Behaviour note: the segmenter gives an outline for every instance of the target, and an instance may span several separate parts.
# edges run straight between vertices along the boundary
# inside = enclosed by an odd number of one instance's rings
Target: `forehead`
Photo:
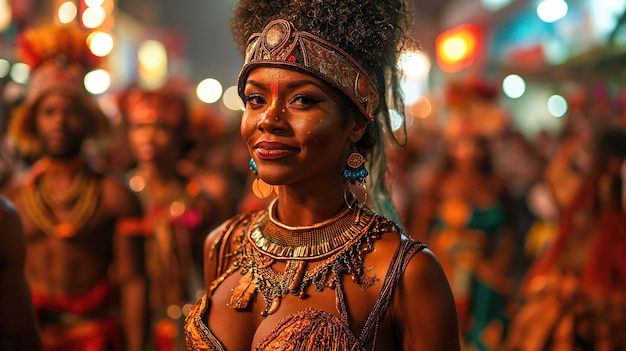
[[[262,66],[256,68],[249,73],[246,80],[246,85],[250,84],[257,85],[263,85],[278,84],[279,87],[286,88],[294,86],[300,86],[306,84],[310,84],[325,90],[325,91],[334,90],[329,84],[310,73],[295,69],[290,69],[282,67]]]
[[[43,105],[58,104],[71,104],[78,100],[76,97],[71,96],[71,94],[64,93],[59,91],[52,91],[45,94],[38,100],[37,105],[39,106]]]
[[[178,127],[184,121],[186,105],[182,99],[175,96],[171,96],[160,94],[136,92],[128,95],[127,105],[128,121],[132,124],[143,124],[148,123],[163,122],[171,128]]]

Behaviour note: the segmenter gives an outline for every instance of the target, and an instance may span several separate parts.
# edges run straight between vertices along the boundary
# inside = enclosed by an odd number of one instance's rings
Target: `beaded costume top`
[[[257,350],[365,350],[367,345],[374,347],[377,330],[390,304],[396,286],[412,255],[426,247],[419,242],[403,237],[391,261],[379,295],[360,335],[355,335],[350,328],[342,277],[347,274],[364,289],[378,282],[377,278],[369,275],[363,264],[363,257],[372,250],[374,241],[381,235],[388,232],[401,232],[397,225],[363,206],[347,209],[334,218],[308,231],[295,228],[297,241],[277,235],[280,231],[272,217],[272,206],[265,210],[235,217],[225,228],[214,244],[212,252],[208,258],[216,263],[218,278],[212,283],[208,292],[194,306],[187,317],[185,327],[187,350],[224,350],[223,346],[203,321],[210,308],[211,293],[228,277],[236,273],[241,275],[238,286],[233,290],[229,308],[245,308],[251,303],[253,294],[260,293],[265,303],[264,315],[272,314],[279,308],[281,297],[288,294],[302,297],[329,288],[335,291],[339,316],[314,308],[303,309],[282,319],[263,341],[251,348]],[[273,260],[286,262],[284,272],[273,271],[270,267]],[[307,245],[307,234],[316,235],[318,245]],[[311,259],[321,263],[309,269],[308,264]],[[337,230],[324,230],[326,223],[331,223]],[[323,234],[316,232],[321,227]]]

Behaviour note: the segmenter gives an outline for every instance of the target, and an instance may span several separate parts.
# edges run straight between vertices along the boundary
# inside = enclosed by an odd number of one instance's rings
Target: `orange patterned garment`
[[[366,350],[361,345],[358,339],[343,320],[327,312],[310,308],[287,317],[255,348],[256,350],[289,351],[301,350],[314,351],[341,350]],[[189,314],[185,328],[187,336],[187,351],[221,351],[225,350],[221,344],[204,323],[202,319],[208,308],[207,296],[205,294],[196,304]]]

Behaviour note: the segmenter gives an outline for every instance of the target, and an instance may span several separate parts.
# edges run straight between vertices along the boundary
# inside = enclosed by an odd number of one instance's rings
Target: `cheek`
[[[309,121],[305,119],[300,119],[292,122],[291,125],[294,130],[302,139],[302,143],[310,148],[317,149],[331,149],[335,148],[337,142],[344,142],[343,138],[344,130],[339,121],[333,118],[326,117]]]
[[[171,133],[170,131],[164,130],[160,130],[160,129],[155,132],[154,139],[154,144],[162,148],[167,148],[169,147],[174,148],[174,137]]]
[[[247,142],[250,137],[252,136],[256,129],[256,123],[248,112],[244,111],[244,112],[241,119],[240,126],[240,134],[243,140]]]
[[[77,114],[73,113],[68,116],[68,128],[78,133],[82,133],[88,129],[88,125],[85,122],[84,118]]]
[[[132,146],[138,145],[138,144],[142,143],[142,141],[146,139],[145,135],[146,135],[140,128],[136,128],[130,127],[130,128],[127,134],[128,143]]]

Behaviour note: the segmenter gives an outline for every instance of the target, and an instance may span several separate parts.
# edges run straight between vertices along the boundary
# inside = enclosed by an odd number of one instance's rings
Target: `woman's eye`
[[[247,105],[249,104],[253,107],[262,105],[266,103],[265,101],[260,95],[256,94],[250,94],[252,95],[247,95],[245,99]]]
[[[292,103],[296,105],[312,105],[318,102],[319,102],[319,100],[307,95],[299,95],[294,98]]]

